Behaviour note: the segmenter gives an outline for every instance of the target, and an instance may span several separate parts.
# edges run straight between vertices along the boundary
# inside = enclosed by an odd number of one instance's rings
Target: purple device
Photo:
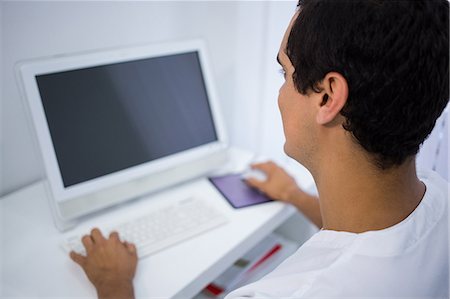
[[[268,202],[273,200],[271,199],[257,190],[249,186],[245,183],[241,177],[241,174],[232,174],[223,176],[208,178],[211,182],[225,198],[234,208],[240,208],[253,205]]]

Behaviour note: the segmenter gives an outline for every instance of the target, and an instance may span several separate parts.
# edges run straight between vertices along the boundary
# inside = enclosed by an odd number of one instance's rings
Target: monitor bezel
[[[52,194],[57,203],[73,199],[126,182],[166,170],[216,152],[223,151],[228,145],[225,126],[221,117],[218,99],[205,43],[202,39],[187,41],[170,43],[143,45],[67,55],[59,55],[44,59],[19,63],[16,67],[23,85],[23,91],[27,100],[43,159],[45,170]],[[183,53],[198,51],[198,55],[213,121],[217,137],[216,141],[158,159],[150,161],[90,180],[66,187],[64,185],[52,141],[37,83],[36,76],[91,67]]]

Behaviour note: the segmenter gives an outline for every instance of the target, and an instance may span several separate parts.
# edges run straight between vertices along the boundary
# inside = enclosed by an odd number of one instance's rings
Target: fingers
[[[91,233],[92,234],[83,236],[81,240],[86,250],[86,252],[90,252],[92,249],[95,243],[97,243],[99,244],[105,241],[106,240],[103,236],[101,232],[98,228],[94,228],[91,232]]]
[[[78,264],[82,267],[84,267],[84,266],[86,259],[87,258],[73,251],[70,252],[70,257],[74,262]]]
[[[124,242],[124,244],[127,249],[131,254],[136,255],[137,255],[137,253],[136,246],[133,244],[132,243]]]
[[[251,164],[251,167],[255,169],[260,170],[266,173],[266,174],[271,173],[274,168],[275,167],[277,166],[274,162],[270,161],[266,161],[268,162],[261,163],[257,163]]]
[[[261,191],[264,191],[264,186],[265,182],[264,181],[260,181],[254,178],[248,178],[250,179],[246,179],[245,181],[248,185]]]
[[[93,228],[91,232],[91,237],[94,243],[101,243],[105,241],[106,240],[103,236],[101,232],[98,228]]]
[[[124,241],[123,244],[125,247],[131,254],[136,255],[137,253],[137,251],[135,245],[126,241]],[[109,239],[112,240],[116,241],[121,242],[119,236],[118,232],[114,232],[116,231],[110,233]]]
[[[110,240],[119,241],[120,243],[120,238],[118,232],[114,231],[110,233],[109,238]]]
[[[90,235],[87,235],[83,236],[81,240],[86,250],[86,252],[90,252],[92,250],[93,246],[93,241]]]

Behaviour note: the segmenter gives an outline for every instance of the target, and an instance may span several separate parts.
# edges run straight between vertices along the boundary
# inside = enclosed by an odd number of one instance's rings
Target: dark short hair
[[[378,167],[384,169],[403,164],[407,158],[416,154],[423,142],[431,132],[437,119],[447,104],[449,97],[449,3],[445,0],[305,0],[299,2],[300,11],[289,35],[286,52],[295,69],[293,77],[296,88],[300,93],[320,92],[318,85],[328,72],[335,71],[344,76],[348,82],[349,94],[346,104],[340,112],[346,119],[343,125],[344,129],[351,132],[357,142],[374,157],[374,161]]]

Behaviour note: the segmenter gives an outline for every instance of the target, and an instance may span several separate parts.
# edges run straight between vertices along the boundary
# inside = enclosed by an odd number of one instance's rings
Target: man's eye
[[[282,67],[279,71],[280,74],[285,78],[286,78],[286,73],[284,69]]]

